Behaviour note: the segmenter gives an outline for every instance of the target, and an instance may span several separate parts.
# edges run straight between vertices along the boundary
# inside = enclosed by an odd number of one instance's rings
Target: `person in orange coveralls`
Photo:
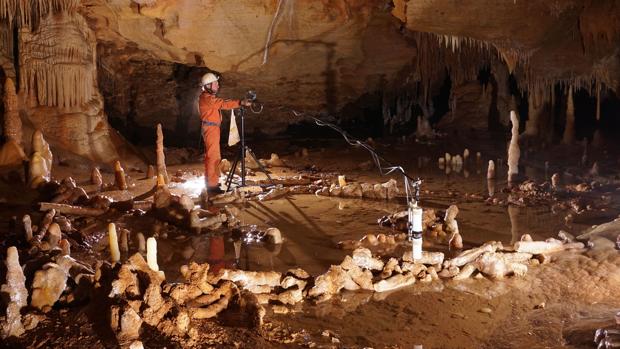
[[[199,107],[202,124],[201,129],[205,146],[205,156],[204,160],[205,166],[205,182],[208,194],[219,194],[225,192],[219,188],[219,165],[221,160],[220,149],[220,127],[222,119],[221,110],[229,110],[238,108],[241,106],[250,106],[251,102],[247,100],[227,100],[217,97],[219,89],[219,77],[213,73],[208,73],[203,76],[201,81],[202,91],[199,100]]]

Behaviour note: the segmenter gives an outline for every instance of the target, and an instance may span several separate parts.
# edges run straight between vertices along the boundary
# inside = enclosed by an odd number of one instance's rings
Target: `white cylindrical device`
[[[422,208],[418,207],[417,204],[412,203],[409,207],[409,238],[412,243],[412,256],[414,261],[422,258],[422,243],[423,221],[423,212]]]

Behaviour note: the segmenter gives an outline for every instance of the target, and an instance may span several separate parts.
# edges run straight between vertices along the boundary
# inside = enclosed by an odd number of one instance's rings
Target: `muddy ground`
[[[190,343],[165,338],[151,328],[146,328],[141,337],[145,347],[189,347],[291,348],[298,347],[353,348],[490,348],[591,348],[595,329],[612,323],[613,316],[620,308],[620,254],[610,239],[595,239],[591,249],[554,255],[551,263],[531,268],[525,276],[502,280],[472,279],[460,282],[442,281],[415,285],[389,293],[343,292],[340,296],[318,304],[305,302],[291,308],[289,314],[276,314],[269,306],[262,330],[250,329],[223,316],[201,324],[201,340]],[[466,249],[494,239],[508,245],[528,233],[536,240],[554,237],[562,230],[577,235],[594,225],[611,221],[620,215],[620,202],[617,155],[613,144],[591,154],[585,165],[580,164],[583,150],[580,146],[546,149],[522,147],[521,180],[531,179],[540,184],[548,180],[553,173],[562,173],[562,185],[596,182],[593,189],[586,192],[526,200],[508,208],[508,201],[515,202],[505,180],[506,166],[504,140],[472,135],[465,140],[444,139],[425,145],[389,139],[374,142],[375,147],[394,163],[402,164],[407,172],[423,179],[421,206],[440,212],[452,204],[458,205],[460,212],[457,218]],[[164,225],[159,241],[159,263],[169,282],[180,279],[179,268],[190,261],[207,262],[217,267],[283,271],[299,266],[315,276],[322,274],[333,264],[339,264],[349,251],[338,248],[338,242],[360,238],[369,233],[392,233],[391,228],[380,227],[376,222],[380,217],[406,209],[403,196],[389,201],[336,198],[311,195],[291,195],[281,199],[249,202],[240,206],[242,225],[262,229],[273,226],[281,229],[285,242],[277,247],[246,238],[237,260],[229,232],[223,231],[200,235]],[[292,176],[298,174],[346,175],[347,181],[382,182],[395,177],[402,191],[402,180],[396,175],[381,177],[364,150],[351,148],[344,141],[335,138],[326,140],[254,142],[253,147],[259,157],[267,159],[272,151],[278,153],[288,166],[269,169],[273,176]],[[97,324],[98,310],[86,305],[53,308],[38,327],[19,338],[3,341],[1,347],[24,347],[105,348],[118,346],[113,332]],[[89,263],[108,258],[105,226],[108,222],[121,220],[126,227],[147,232],[159,223],[149,217],[107,217],[83,222],[88,228],[84,243],[72,248],[72,256]],[[10,217],[34,212],[38,194],[10,182],[6,173],[1,184],[2,231],[8,234]],[[202,166],[195,156],[188,163],[168,166],[169,173],[177,173],[184,181],[171,184],[172,191],[198,196],[203,182],[199,176]],[[147,191],[156,183],[143,172],[128,171],[134,185],[128,192],[112,191],[105,194],[123,200]],[[462,154],[467,147],[471,155],[460,172],[438,168],[437,159],[445,153]],[[89,191],[89,169],[58,165],[52,170],[55,178],[73,177]],[[493,199],[489,200],[489,184],[486,178],[486,163],[490,158],[498,163]],[[426,248],[455,254],[442,245],[428,241]],[[595,160],[601,169],[596,177],[587,173]],[[582,201],[578,210],[568,203],[576,198]],[[3,252],[11,243],[5,239],[0,242]],[[308,156],[298,156],[302,147],[309,150]],[[112,181],[113,174],[104,172],[106,181]],[[264,178],[260,172],[249,179]],[[481,152],[481,161],[477,161],[475,153]]]

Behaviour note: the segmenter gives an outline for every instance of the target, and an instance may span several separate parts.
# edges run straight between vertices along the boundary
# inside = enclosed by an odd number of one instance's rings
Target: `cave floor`
[[[318,304],[300,303],[283,315],[268,309],[265,328],[260,334],[219,321],[206,325],[204,332],[227,334],[225,343],[211,342],[208,347],[281,347],[412,348],[419,344],[424,348],[590,348],[595,328],[608,324],[620,307],[620,256],[609,241],[595,244],[588,252],[557,254],[552,263],[531,268],[525,276],[498,280],[436,281],[386,293],[350,292]],[[403,165],[410,174],[423,179],[421,206],[440,211],[455,203],[460,211],[457,218],[466,249],[490,240],[512,243],[527,233],[537,240],[557,236],[559,229],[577,235],[592,225],[611,221],[620,214],[620,201],[614,200],[618,187],[615,156],[606,151],[597,154],[601,169],[608,169],[604,187],[580,194],[581,201],[592,202],[605,195],[613,198],[577,214],[567,205],[552,205],[548,202],[523,204],[508,214],[506,180],[494,181],[496,204],[489,204],[489,183],[486,178],[486,161],[503,157],[505,144],[487,139],[472,139],[451,144],[419,145],[379,142],[375,146],[392,161]],[[252,201],[239,205],[241,223],[247,230],[277,227],[282,233],[285,243],[275,246],[245,238],[238,260],[228,232],[197,234],[189,231],[169,230],[158,239],[158,261],[169,283],[180,279],[179,267],[191,261],[211,263],[212,268],[233,267],[248,270],[274,270],[282,272],[299,266],[315,276],[322,274],[333,264],[339,264],[349,251],[338,248],[339,241],[358,239],[369,233],[392,233],[391,228],[379,227],[378,218],[406,209],[403,196],[389,201],[336,198],[311,195],[290,195],[284,198],[265,201]],[[286,177],[305,172],[345,175],[348,181],[385,182],[376,169],[366,163],[370,158],[364,150],[351,148],[338,139],[319,143],[281,140],[265,143],[258,154],[268,158],[270,152],[277,152],[288,166],[269,169],[273,176]],[[114,347],[115,343],[110,332],[87,325],[89,316],[81,308],[53,309],[43,323],[20,339],[4,345],[32,347]],[[525,152],[522,170],[528,178],[541,183],[554,172],[564,171],[567,184],[580,182],[588,170],[573,160],[581,157],[581,147]],[[87,248],[76,248],[73,257],[90,262],[107,258],[106,224],[120,217],[107,217],[89,222]],[[203,181],[200,163],[168,166],[169,173],[178,175],[184,182],[170,185],[172,192],[198,197]],[[4,183],[5,217],[29,211],[35,197],[11,190]],[[155,184],[154,179],[142,179],[145,173],[129,172],[135,185],[128,191],[113,191],[105,193],[119,201],[147,191]],[[438,169],[437,158],[446,152],[461,153],[467,146],[471,155],[460,172]],[[184,343],[162,338],[147,328],[142,338],[146,347],[186,347]],[[88,172],[56,165],[53,175],[56,179],[71,175],[89,192]],[[148,217],[122,217],[122,224],[133,230],[152,229],[154,221]],[[428,241],[425,248],[452,253],[444,246]],[[302,157],[295,154],[303,145],[309,148],[308,157]],[[500,159],[497,174],[501,179],[507,168]],[[113,173],[103,173],[107,183],[113,180]],[[482,161],[475,161],[478,150],[482,153]],[[260,171],[249,179],[264,178]]]

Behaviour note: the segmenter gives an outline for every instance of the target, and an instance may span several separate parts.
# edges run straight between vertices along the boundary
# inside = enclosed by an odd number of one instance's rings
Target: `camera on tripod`
[[[257,95],[256,91],[252,90],[248,90],[246,94],[246,100],[247,100],[251,102],[250,109],[253,113],[257,114],[261,113],[263,109],[263,105],[257,101]]]
[[[257,98],[257,94],[256,91],[252,90],[248,90],[246,94],[246,99],[252,102],[255,102]]]

